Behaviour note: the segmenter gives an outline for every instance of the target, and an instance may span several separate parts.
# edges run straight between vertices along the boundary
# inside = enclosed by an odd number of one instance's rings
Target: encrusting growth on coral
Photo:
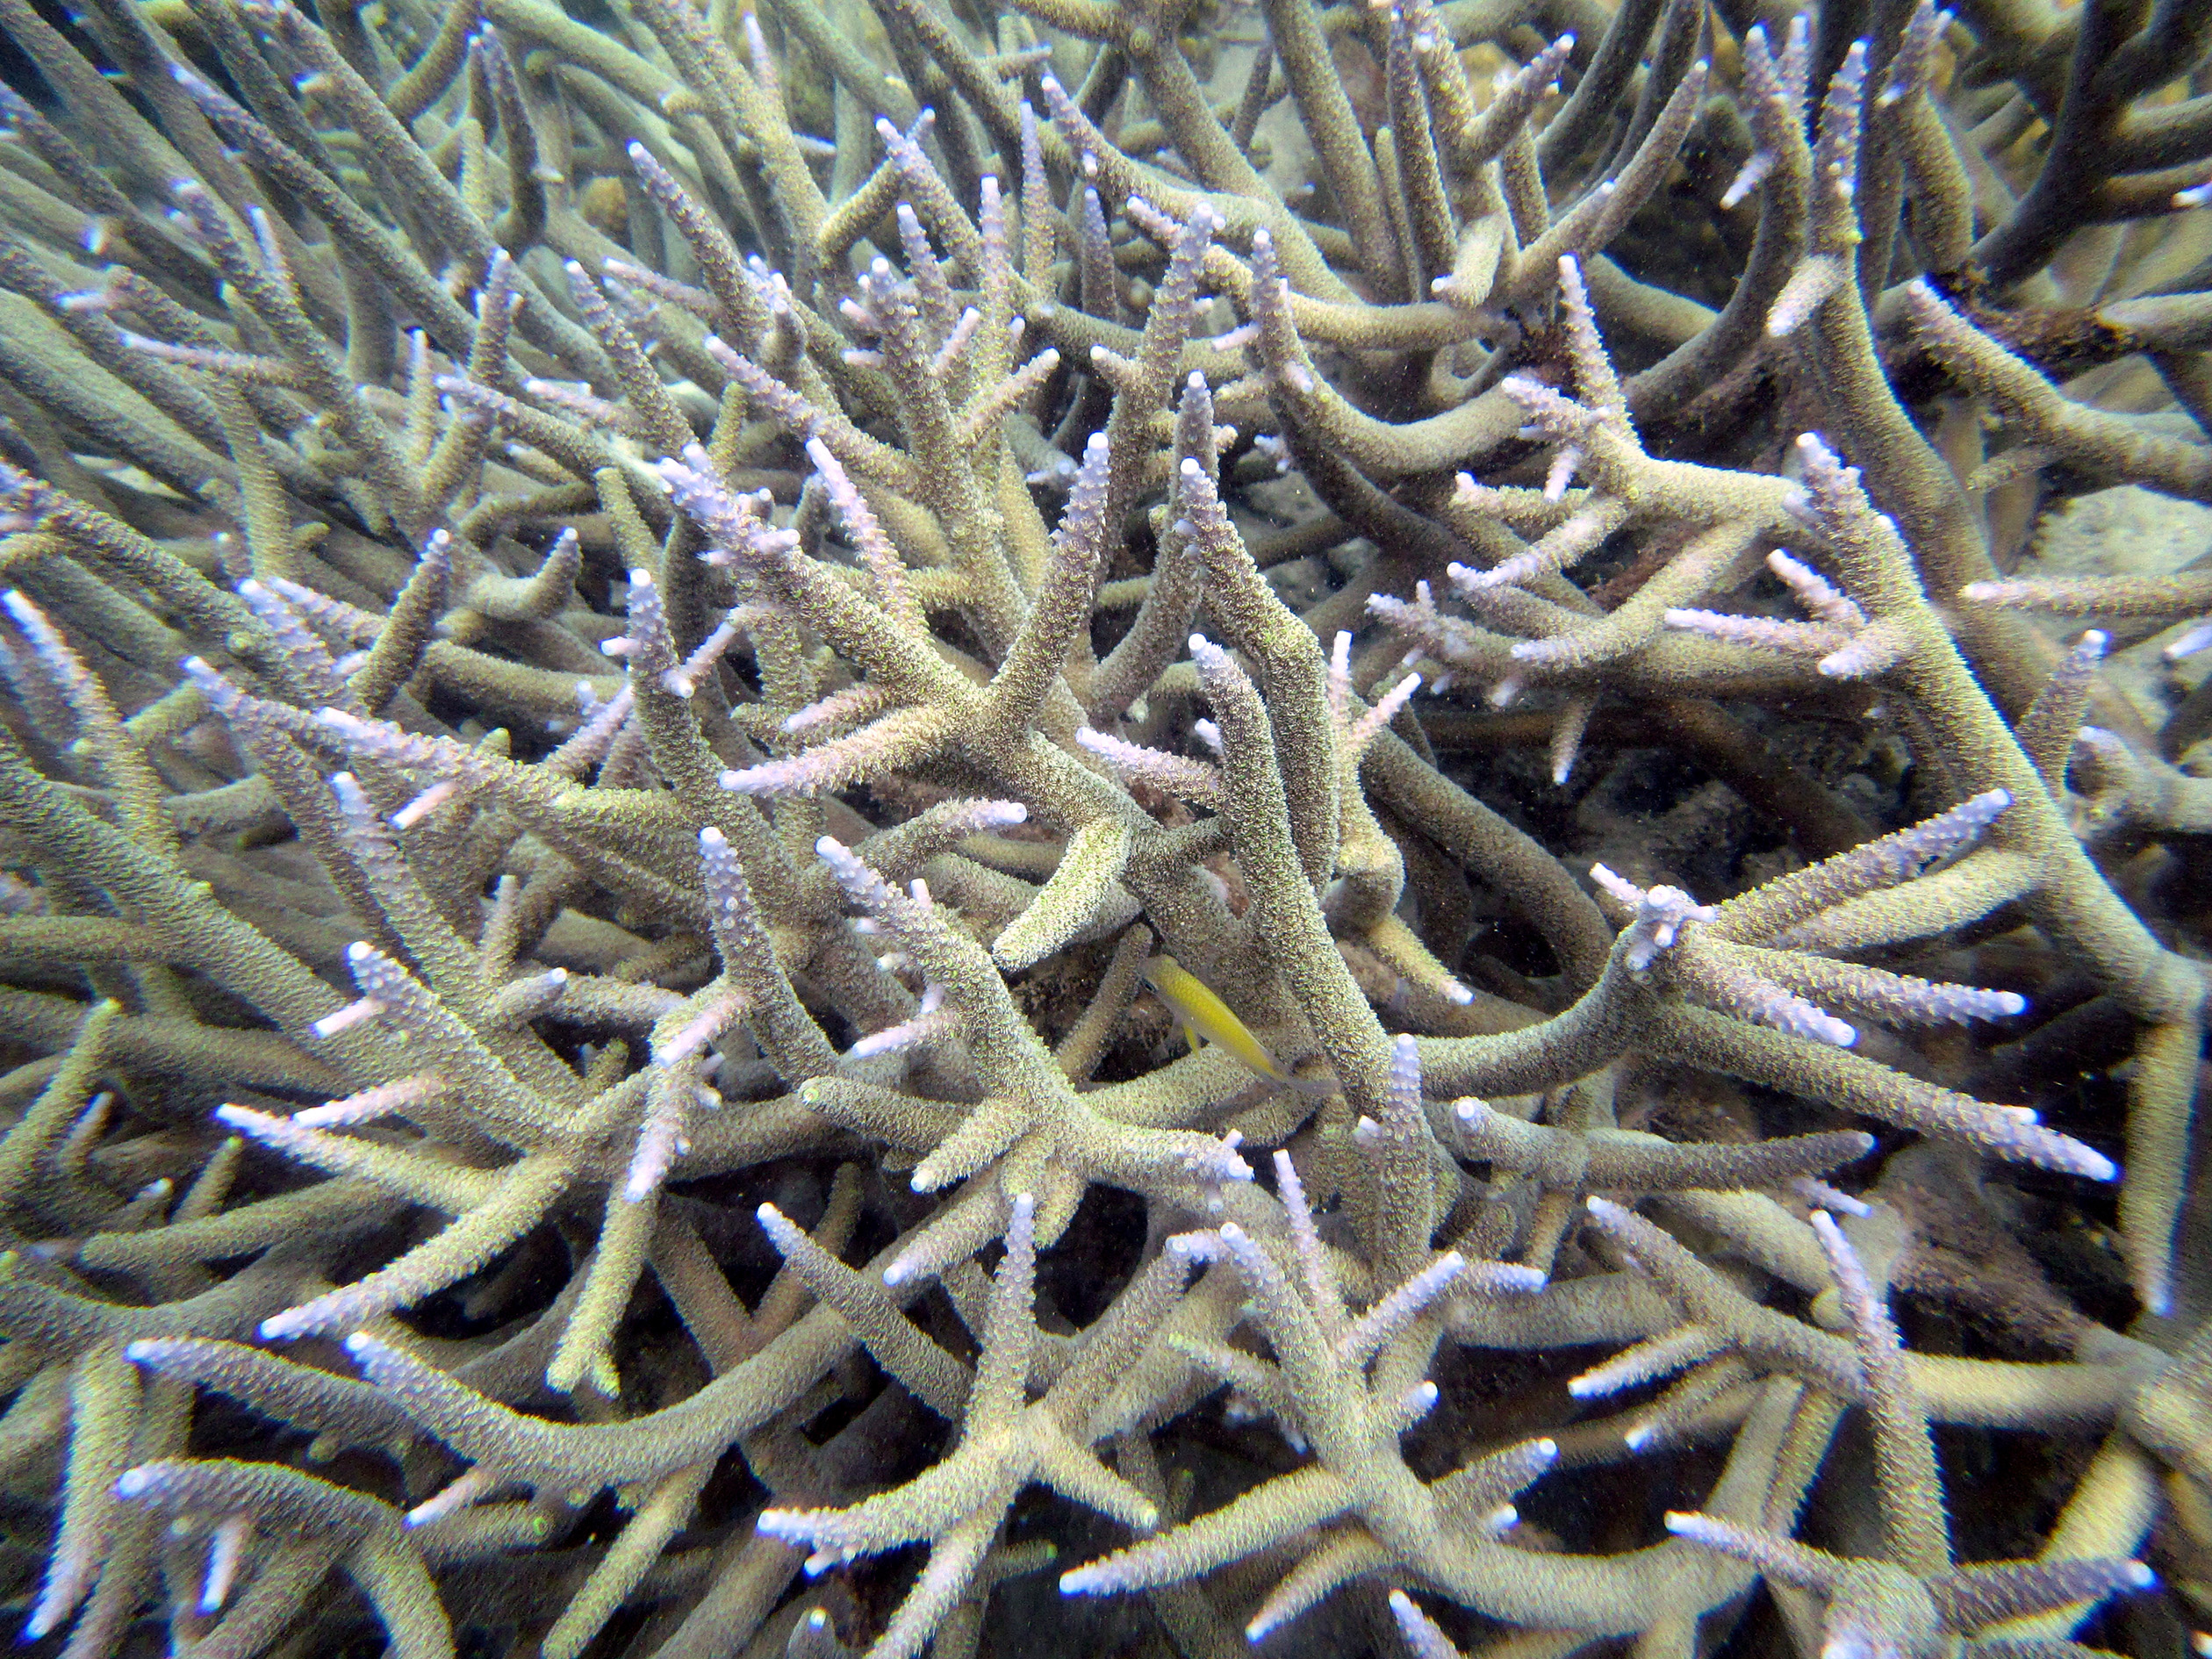
[[[1626,1642],[1641,1659],[1754,1648],[1843,1659],[2057,1659],[2168,1651],[2212,1618],[2212,1390],[2201,1121],[2212,580],[2194,564],[2051,555],[2096,510],[2177,542],[2212,492],[2212,9],[2188,5],[1467,0],[401,0],[362,9],[256,0],[0,4],[0,1426],[10,1611],[41,1652],[904,1659],[1083,1648],[1202,1659],[1260,1648],[1550,1659]]]

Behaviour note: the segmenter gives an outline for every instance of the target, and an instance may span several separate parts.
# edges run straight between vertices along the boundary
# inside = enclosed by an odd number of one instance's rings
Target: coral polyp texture
[[[2212,8],[2180,0],[1260,0],[555,1],[0,0],[0,1598],[37,1652],[71,1655],[736,1655],[1325,1653],[2073,1659],[2212,1646],[2212,1216],[2192,1167],[2212,910],[2211,584]]]

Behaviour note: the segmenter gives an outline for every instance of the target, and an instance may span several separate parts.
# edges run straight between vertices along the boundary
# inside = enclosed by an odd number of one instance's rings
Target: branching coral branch
[[[1211,1654],[1361,1595],[1435,1659],[1473,1620],[1531,1655],[1621,1635],[1653,1657],[1734,1642],[1756,1576],[1781,1587],[1772,1640],[1829,1653],[2079,1659],[2079,1620],[2158,1564],[2201,1602],[2208,1474],[2193,1148],[2203,1002],[2202,573],[2056,555],[2061,507],[2079,528],[2208,494],[2202,7],[1670,6],[973,4],[188,5],[0,4],[18,87],[0,104],[0,1411],[29,1634],[85,1659],[166,1641],[181,1652],[979,1654],[1044,1643],[1002,1586],[1059,1555],[1069,1596],[1127,1596],[1131,1642]],[[1957,1457],[1936,1424],[2004,1427],[2068,1493]],[[2059,1516],[2027,1560],[1960,1564],[1992,1505]],[[1975,1311],[1977,1356],[1935,1350],[1921,1298]],[[1645,1501],[1712,1447],[1692,1513]],[[2177,695],[2164,703],[2132,655],[2158,626]],[[2026,612],[2099,620],[2055,645]]]

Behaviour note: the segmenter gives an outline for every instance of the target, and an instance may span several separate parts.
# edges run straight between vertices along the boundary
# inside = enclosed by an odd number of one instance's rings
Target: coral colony
[[[2191,1188],[2212,884],[2207,536],[2212,456],[2212,7],[2185,0],[576,0],[0,1],[0,1517],[9,1620],[45,1655],[534,1655],[1467,1654],[2051,1659],[2212,1649],[2212,1202]],[[2137,546],[2051,564],[2048,539],[2097,502],[2130,502]]]

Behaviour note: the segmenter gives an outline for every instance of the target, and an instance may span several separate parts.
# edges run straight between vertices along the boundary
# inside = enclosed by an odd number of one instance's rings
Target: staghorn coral
[[[1558,1655],[1619,1638],[1655,1659],[1730,1638],[1831,1655],[2151,1653],[2212,1604],[2201,1203],[2188,1174],[2202,1030],[2201,691],[2156,730],[2115,670],[2144,640],[2212,607],[2203,578],[2015,576],[2033,528],[2090,486],[2206,497],[2210,12],[2182,4],[1756,6],[1562,0],[1234,9],[1075,0],[732,4],[97,0],[69,19],[9,0],[0,242],[0,1322],[9,1597],[54,1652],[915,1655],[1094,1642],[1204,1656],[1260,1642]],[[2016,612],[2102,621],[2065,650]],[[2025,1476],[1975,1454],[1996,1433],[2043,1461]]]

